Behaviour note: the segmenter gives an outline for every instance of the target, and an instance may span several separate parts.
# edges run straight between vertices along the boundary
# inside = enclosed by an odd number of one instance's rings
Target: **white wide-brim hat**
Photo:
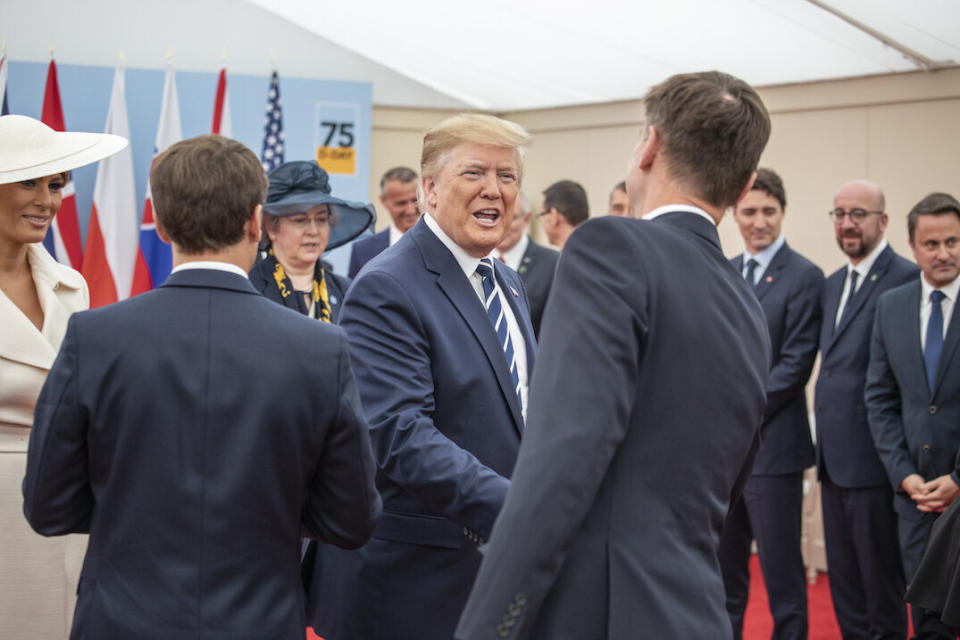
[[[0,116],[0,185],[43,177],[68,171],[98,161],[123,149],[129,143],[124,137],[108,134],[69,132],[57,132],[41,122],[29,117],[18,115]]]

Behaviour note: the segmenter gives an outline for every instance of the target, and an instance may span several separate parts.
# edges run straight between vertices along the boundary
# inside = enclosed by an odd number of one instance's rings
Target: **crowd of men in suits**
[[[751,542],[757,543],[777,638],[807,637],[806,585],[801,546],[802,470],[816,464],[821,483],[832,601],[845,638],[906,638],[904,591],[923,555],[932,523],[960,492],[954,461],[960,442],[960,322],[952,321],[960,273],[960,204],[946,193],[923,198],[907,216],[916,265],[897,255],[883,237],[890,218],[879,186],[861,179],[839,187],[829,214],[847,264],[829,277],[785,241],[786,189],[775,171],[756,167],[770,134],[770,117],[753,87],[725,73],[673,75],[645,96],[646,125],[630,160],[628,178],[610,191],[610,215],[591,220],[582,186],[564,179],[545,189],[541,225],[558,252],[536,245],[526,232],[533,212],[520,190],[528,133],[514,123],[477,113],[451,117],[425,134],[419,175],[401,166],[382,176],[380,200],[391,216],[390,228],[355,243],[339,328],[298,316],[259,297],[244,278],[255,256],[265,184],[255,156],[239,144],[211,135],[183,141],[157,157],[151,176],[158,228],[173,243],[175,269],[168,284],[149,294],[74,317],[38,405],[24,488],[26,517],[40,533],[91,532],[72,637],[275,637],[301,640],[307,624],[327,640],[720,638],[741,637],[748,588]],[[731,207],[746,250],[731,261],[722,252],[716,226]],[[322,540],[305,596],[296,559],[299,534]],[[954,638],[933,610],[912,608],[917,638]],[[812,442],[805,389],[818,353],[822,356],[814,403],[816,442]]]

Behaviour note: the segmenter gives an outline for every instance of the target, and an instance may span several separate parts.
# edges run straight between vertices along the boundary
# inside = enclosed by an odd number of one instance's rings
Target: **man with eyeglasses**
[[[888,222],[883,193],[877,185],[864,179],[843,184],[834,197],[831,215],[838,244],[850,262],[827,278],[822,303],[824,314],[820,337],[821,367],[815,389],[816,463],[821,482],[824,529],[832,599],[839,626],[845,638],[904,638],[908,630],[903,596],[905,585],[899,550],[892,490],[870,433],[864,399],[864,390],[877,297],[887,290],[916,278],[917,267],[894,252],[883,236]]]

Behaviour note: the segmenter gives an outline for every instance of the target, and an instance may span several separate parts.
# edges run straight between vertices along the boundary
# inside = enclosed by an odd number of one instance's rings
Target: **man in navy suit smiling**
[[[783,640],[807,638],[806,574],[801,551],[802,472],[814,463],[814,454],[807,413],[805,389],[816,355],[821,318],[822,270],[789,247],[781,230],[786,210],[786,194],[780,177],[770,169],[760,167],[752,189],[736,207],[734,217],[745,243],[745,252],[731,261],[758,296],[766,319],[772,347],[772,358],[760,448],[742,497],[733,506],[727,518],[721,539],[720,558],[726,591],[727,605],[736,639],[742,637],[743,618],[749,593],[749,560],[752,539],[756,539],[774,626],[773,637]]]
[[[475,114],[452,117],[425,134],[421,164],[424,216],[395,246],[368,262],[348,292],[341,313],[341,324],[346,331],[379,471],[376,483],[384,501],[384,512],[369,544],[356,552],[326,553],[320,560],[320,587],[315,597],[314,629],[322,636],[336,640],[449,640],[481,560],[478,547],[488,538],[507,491],[523,428],[529,376],[534,367],[534,339],[524,287],[517,273],[490,256],[511,224],[522,175],[523,149],[530,139],[519,125],[489,116]]]

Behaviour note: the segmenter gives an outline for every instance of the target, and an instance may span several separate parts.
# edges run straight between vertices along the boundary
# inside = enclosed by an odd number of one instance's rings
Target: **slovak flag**
[[[0,55],[0,116],[9,114],[9,110],[7,101],[6,90],[8,70],[7,60],[5,55]]]
[[[82,273],[89,286],[91,309],[127,298],[131,289],[137,250],[137,223],[133,168],[131,148],[129,144],[119,153],[100,161],[97,173]],[[104,132],[130,138],[125,99],[123,68],[117,67]]]
[[[172,267],[172,254],[170,245],[162,241],[157,233],[154,219],[150,184],[148,175],[145,200],[140,230],[139,247],[130,295],[142,293],[162,284],[170,274]],[[177,93],[173,68],[167,68],[160,117],[154,147],[154,158],[182,137]]]
[[[56,260],[77,270],[82,270],[83,256],[83,246],[81,241],[76,202],[74,181],[70,179],[61,191],[61,207],[49,228],[43,243],[47,250]],[[43,123],[57,131],[66,131],[59,89],[55,62],[51,60],[48,69],[41,119]]]
[[[221,135],[225,137],[232,137],[229,97],[227,85],[226,67],[220,70],[216,93],[211,133]]]

